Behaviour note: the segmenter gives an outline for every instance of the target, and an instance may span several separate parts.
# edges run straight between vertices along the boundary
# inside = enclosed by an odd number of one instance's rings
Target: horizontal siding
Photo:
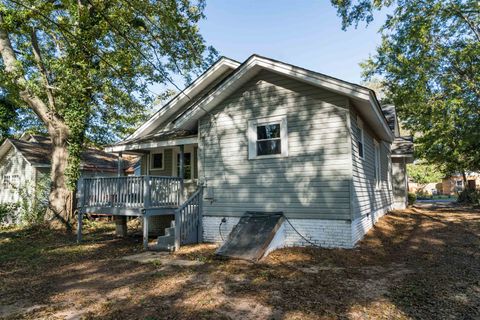
[[[150,174],[152,175],[165,176],[172,176],[173,168],[173,150],[171,149],[157,149],[159,150],[154,150],[150,153],[163,152],[163,170],[155,169],[150,169]],[[146,174],[147,173],[147,169],[150,165],[151,158],[151,154],[150,156],[143,155],[145,156],[142,156],[142,164],[141,162],[142,171],[141,169],[142,174]]]
[[[351,120],[352,152],[352,205],[354,218],[361,217],[391,206],[393,202],[392,186],[388,182],[388,171],[391,170],[390,157],[390,145],[382,141],[380,145],[381,175],[381,184],[380,188],[376,188],[375,183],[375,150],[373,134],[366,124],[364,124],[364,159],[361,159],[358,154],[359,128],[357,122],[357,114],[354,108],[351,106]]]
[[[11,148],[9,152],[0,160],[0,203],[15,203],[19,201],[20,197],[18,188],[19,188],[28,187],[30,191],[34,186],[33,179],[35,178],[33,173],[35,169],[24,159],[22,155],[18,153],[15,149]],[[3,183],[3,177],[6,175],[10,176],[14,175],[18,175],[19,177],[17,188],[4,188]]]
[[[204,202],[204,216],[241,216],[247,211],[283,211],[289,216],[297,218],[350,219],[350,200],[349,175],[351,164],[351,154],[347,121],[348,113],[346,98],[272,73],[263,71],[226,99],[208,116],[201,119],[199,123],[199,175],[207,184],[206,194],[214,200]],[[248,160],[248,142],[247,133],[248,121],[268,116],[287,115],[289,157],[279,158]]]

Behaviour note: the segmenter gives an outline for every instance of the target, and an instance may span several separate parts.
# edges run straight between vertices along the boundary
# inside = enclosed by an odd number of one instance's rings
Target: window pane
[[[257,140],[271,139],[276,138],[280,138],[280,124],[271,124],[267,125],[257,126]]]
[[[258,156],[267,155],[281,154],[281,141],[282,140],[279,139],[275,140],[271,140],[257,141],[257,154]]]
[[[358,149],[359,155],[362,159],[364,155],[363,144],[363,143],[359,141],[358,144]]]
[[[153,168],[162,168],[163,166],[163,158],[162,154],[153,154]]]

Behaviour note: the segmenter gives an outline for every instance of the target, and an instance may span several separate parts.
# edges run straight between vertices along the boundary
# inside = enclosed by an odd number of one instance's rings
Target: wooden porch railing
[[[177,177],[155,176],[129,176],[127,177],[95,177],[83,179],[83,206],[88,207],[113,207],[136,208],[149,208],[178,207],[182,204],[183,179]]]
[[[203,187],[199,186],[198,190],[189,197],[179,208],[175,210],[175,250],[179,249],[181,245],[201,242],[202,230],[202,209],[203,191]]]

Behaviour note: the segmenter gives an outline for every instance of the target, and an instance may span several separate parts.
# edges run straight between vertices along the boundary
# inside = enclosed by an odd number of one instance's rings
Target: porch
[[[200,185],[187,199],[184,187],[184,179],[179,177],[142,175],[142,176],[95,177],[83,179],[79,200],[80,208],[78,216],[77,242],[82,241],[82,226],[83,216],[90,213],[110,215],[123,217],[134,216],[142,219],[143,239],[143,245],[145,249],[149,249],[149,219],[154,216],[170,215],[174,216],[174,225],[170,228],[174,238],[174,247],[177,251],[181,245],[200,242],[202,233],[201,224],[202,187]]]

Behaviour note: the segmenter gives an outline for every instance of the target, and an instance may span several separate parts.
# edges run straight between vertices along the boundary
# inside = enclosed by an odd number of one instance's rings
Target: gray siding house
[[[22,210],[32,209],[35,201],[46,203],[50,184],[50,169],[51,143],[49,138],[37,135],[24,134],[20,139],[6,139],[0,146],[0,204],[8,204],[28,206]],[[98,149],[87,149],[82,155],[81,171],[83,177],[108,176],[116,176],[118,173],[118,156],[114,154],[110,154]],[[5,221],[0,221],[0,224],[10,224],[20,222],[20,211],[14,213]],[[133,170],[129,161],[123,161],[122,175],[131,172],[133,175]]]
[[[406,173],[404,163],[412,160],[412,153],[393,150],[398,133],[398,122],[393,107],[382,109],[373,91],[367,88],[285,63],[253,54],[243,64],[223,57],[182,92],[164,106],[128,138],[108,148],[108,152],[143,155],[141,169],[144,197],[138,203],[120,202],[108,205],[119,209],[103,209],[111,214],[144,216],[144,224],[165,221],[165,215],[175,220],[176,246],[186,243],[187,232],[182,229],[194,212],[197,221],[193,224],[198,241],[222,242],[246,212],[282,212],[289,220],[276,232],[276,246],[302,246],[312,242],[321,246],[352,248],[383,214],[396,207],[404,209],[406,202]],[[145,202],[158,193],[154,187],[153,176],[180,178],[180,201],[169,206],[146,206]],[[103,195],[89,195],[86,189],[85,212],[102,209],[95,200]],[[202,190],[200,202],[190,203],[189,196],[198,194],[198,190]],[[169,228],[164,237],[172,236],[173,229]],[[149,234],[144,230],[147,244]],[[403,165],[393,165],[398,160]],[[89,184],[101,183],[90,180]]]

